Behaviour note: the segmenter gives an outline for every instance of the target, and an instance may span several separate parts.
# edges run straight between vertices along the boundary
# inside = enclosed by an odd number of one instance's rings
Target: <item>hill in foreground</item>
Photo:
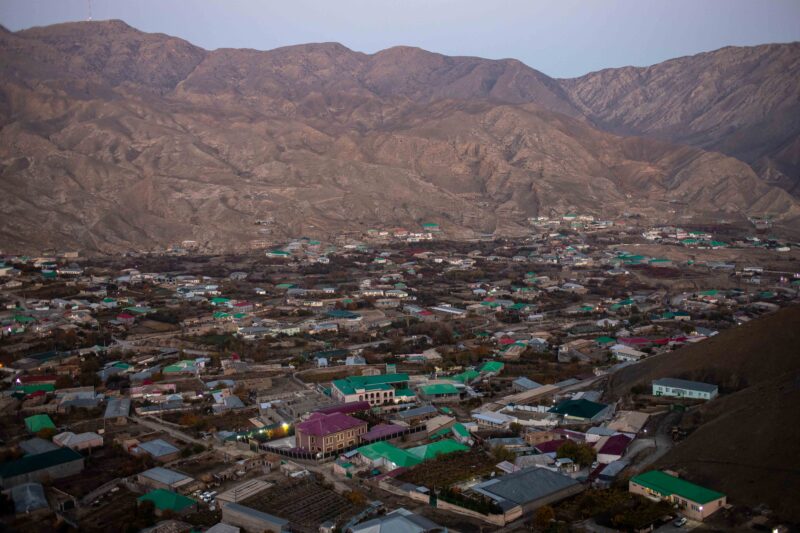
[[[695,427],[690,435],[658,461],[655,466],[679,471],[688,479],[726,493],[733,504],[739,503],[754,507],[764,504],[786,520],[800,523],[800,507],[795,496],[800,493],[800,455],[797,450],[800,436],[800,308],[795,306],[722,333],[704,342],[651,358],[621,371],[611,379],[609,392],[617,397],[626,394],[636,385],[649,385],[652,380],[662,377],[674,377],[719,383],[721,396],[687,415],[683,424]]]

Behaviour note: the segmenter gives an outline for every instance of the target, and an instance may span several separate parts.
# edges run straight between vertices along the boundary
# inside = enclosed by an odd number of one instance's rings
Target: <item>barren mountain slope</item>
[[[611,378],[610,389],[613,397],[625,395],[636,385],[649,386],[652,380],[664,377],[674,377],[716,383],[720,389],[720,397],[701,406],[684,417],[682,424],[694,431],[659,460],[657,467],[679,469],[694,481],[727,493],[733,504],[745,503],[751,507],[766,504],[783,518],[796,522],[800,521],[800,510],[793,499],[785,495],[800,493],[800,461],[796,452],[800,431],[800,411],[795,407],[800,399],[800,358],[796,349],[800,338],[800,307],[794,306],[727,331],[701,343],[647,359],[620,371]]]
[[[602,128],[624,134],[645,135],[719,151],[736,157],[752,165],[765,178],[800,196],[800,66],[800,43],[742,47],[728,47],[715,51],[671,60],[644,68],[629,67],[604,70],[561,82],[578,106]]]
[[[66,24],[0,35],[0,173],[6,193],[0,199],[4,216],[0,231],[0,245],[16,250],[77,246],[103,251],[159,247],[192,238],[215,248],[242,248],[254,241],[300,234],[326,236],[343,232],[437,221],[455,238],[481,233],[522,234],[529,215],[575,209],[608,217],[629,210],[667,218],[688,214],[742,218],[744,213],[775,213],[787,224],[800,217],[797,201],[782,190],[763,184],[745,163],[721,155],[653,140],[619,137],[591,128],[556,82],[516,61],[452,58],[402,46],[367,56],[336,44],[303,45],[264,52],[249,50],[205,51],[170,36],[140,33],[119,21]],[[268,235],[255,221],[273,219]]]

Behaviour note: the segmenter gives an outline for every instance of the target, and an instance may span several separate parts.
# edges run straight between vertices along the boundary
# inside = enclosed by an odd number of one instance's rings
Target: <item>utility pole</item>
[[[92,9],[91,0],[87,0],[88,19],[86,20],[91,21],[92,21]]]

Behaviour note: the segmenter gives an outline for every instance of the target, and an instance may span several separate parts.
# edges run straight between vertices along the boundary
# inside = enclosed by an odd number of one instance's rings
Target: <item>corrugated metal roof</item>
[[[718,386],[710,384],[674,378],[662,378],[653,381],[653,385],[657,385],[674,388],[678,388],[690,390],[694,390],[708,393],[712,393],[717,390]]]
[[[473,489],[494,499],[498,498],[521,505],[543,498],[560,491],[579,485],[576,480],[545,468],[539,468],[533,467],[476,485]]]

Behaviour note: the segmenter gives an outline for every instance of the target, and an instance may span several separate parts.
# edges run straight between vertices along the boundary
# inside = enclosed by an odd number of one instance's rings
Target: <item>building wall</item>
[[[678,397],[690,399],[698,399],[709,400],[714,398],[718,394],[716,390],[710,393],[702,391],[698,391],[690,389],[686,389],[674,387],[667,387],[660,385],[653,384],[652,389],[652,394],[655,396],[663,396]]]
[[[561,500],[582,492],[586,487],[582,484],[577,484],[550,494],[544,497],[527,503],[522,506],[523,514],[528,515],[532,514],[537,509],[544,506]]]
[[[323,436],[319,436],[309,435],[300,430],[297,431],[297,439],[299,447],[313,452],[327,452],[345,448],[359,443],[359,437],[367,432],[367,425],[366,421],[363,425],[343,431]]]
[[[234,505],[225,505],[222,509],[222,521],[227,524],[240,528],[250,533],[262,533],[266,532],[277,533],[281,533],[283,528],[279,525],[269,521],[260,519],[255,516],[240,512],[236,509]]]
[[[709,516],[721,508],[726,504],[726,496],[701,505],[701,504],[688,500],[678,495],[670,495],[665,497],[647,488],[632,481],[629,481],[629,492],[647,497],[652,497],[654,496],[674,504],[678,504],[681,513],[687,517],[694,520],[702,521]]]

